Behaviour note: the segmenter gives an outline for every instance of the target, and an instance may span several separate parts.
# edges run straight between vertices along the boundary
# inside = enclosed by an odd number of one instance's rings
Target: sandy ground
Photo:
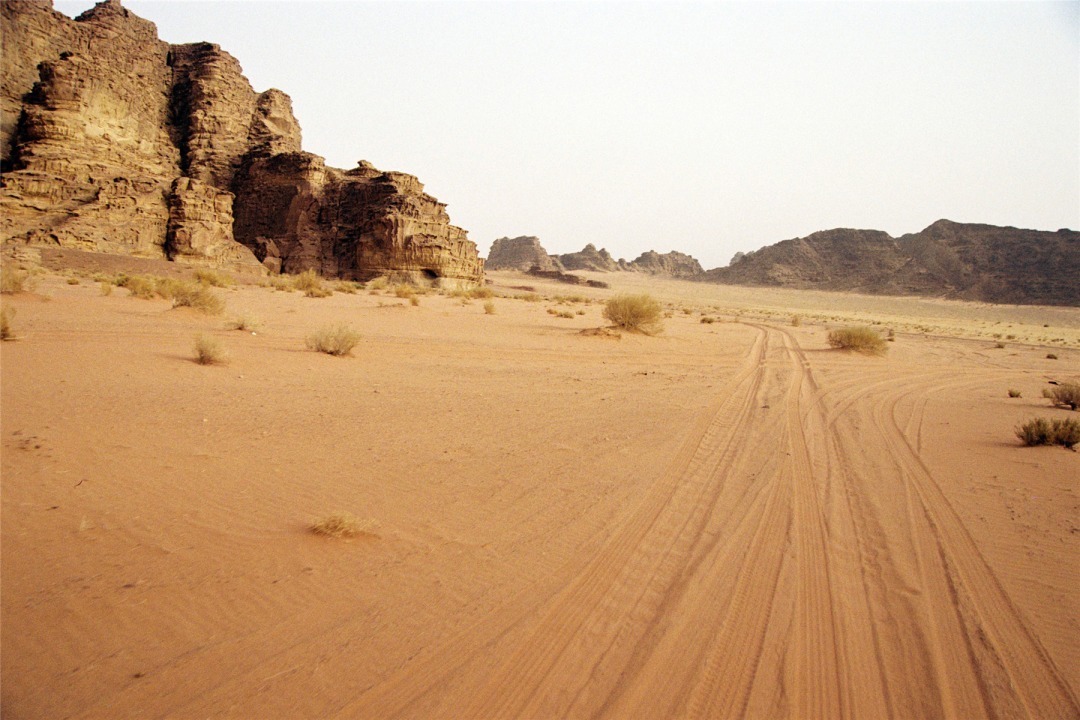
[[[556,303],[553,294],[606,298],[611,291],[571,288],[508,273],[494,273],[496,291],[532,286],[549,300],[496,299],[493,315],[480,302],[429,294],[415,307],[386,293],[312,298],[250,286],[219,291],[229,305],[223,317],[208,316],[49,275],[30,293],[4,297],[20,340],[2,345],[2,547],[2,714],[7,718],[1073,718],[1080,717],[1080,455],[1057,447],[1021,448],[1012,427],[1031,417],[1077,417],[1039,397],[1048,380],[1080,380],[1080,311],[714,287],[620,276],[620,286],[652,291],[673,309],[662,336],[585,337],[578,331],[603,325],[599,303]],[[827,350],[827,327],[854,320],[896,329],[887,357],[874,358]],[[307,334],[340,320],[364,336],[353,357],[337,358],[305,350]],[[348,540],[315,536],[307,527],[319,517],[344,510],[370,523],[371,533]],[[193,337],[201,331],[222,339],[231,359],[224,367],[193,363]],[[255,333],[225,329],[239,313],[262,319]]]

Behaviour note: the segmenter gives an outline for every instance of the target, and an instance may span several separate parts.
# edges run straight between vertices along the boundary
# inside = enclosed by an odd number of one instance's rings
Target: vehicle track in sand
[[[932,394],[961,389],[972,381],[946,371],[891,376],[878,372],[823,386],[791,331],[753,324],[758,333],[746,361],[699,423],[668,471],[589,557],[580,555],[451,641],[408,664],[340,709],[339,717],[373,713],[382,717],[757,717],[832,718],[937,716],[946,717],[1079,717],[1076,698],[977,548],[918,452],[925,401]]]

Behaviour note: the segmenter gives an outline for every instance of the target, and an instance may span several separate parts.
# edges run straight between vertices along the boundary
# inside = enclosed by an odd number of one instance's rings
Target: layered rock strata
[[[48,0],[3,0],[2,124],[3,177],[0,181],[0,238],[6,243],[41,244],[253,270],[318,270],[327,275],[358,279],[386,273],[419,280],[471,284],[482,281],[483,263],[463,230],[450,224],[444,205],[424,192],[416,178],[399,173],[383,173],[364,163],[349,172],[327,167],[321,157],[302,152],[300,130],[287,95],[277,90],[255,93],[234,57],[211,43],[170,45],[158,39],[155,26],[111,0],[105,1],[72,20],[52,10]]]
[[[534,268],[544,271],[558,271],[564,269],[558,259],[548,254],[541,244],[539,238],[534,236],[521,236],[513,238],[504,237],[495,240],[492,244],[484,266],[488,269],[497,270],[512,270],[527,271]]]

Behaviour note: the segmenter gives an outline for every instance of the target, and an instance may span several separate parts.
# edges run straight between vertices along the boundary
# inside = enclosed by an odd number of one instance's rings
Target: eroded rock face
[[[649,274],[668,276],[678,278],[688,278],[702,273],[703,269],[699,262],[691,256],[677,251],[673,251],[663,254],[652,251],[647,251],[628,264],[628,269]]]
[[[543,248],[538,237],[533,236],[521,236],[513,238],[504,237],[494,240],[485,263],[485,268],[495,270],[511,270],[528,271],[534,267],[542,271],[558,271],[563,269],[561,264]]]
[[[896,238],[877,230],[834,229],[776,243],[740,257],[729,266],[708,271],[695,279],[708,282],[861,292],[873,294],[937,296],[998,303],[1080,305],[1080,232],[1065,229],[1052,232],[939,220],[922,231]]]
[[[558,259],[566,270],[581,270],[609,272],[625,269],[618,264],[606,249],[597,250],[595,246],[589,243],[580,252],[559,255]]]
[[[292,272],[313,268],[327,275],[360,278],[389,273],[419,279],[471,284],[482,280],[483,264],[464,231],[450,224],[444,205],[426,193],[415,177],[399,173],[383,173],[366,164],[348,172],[326,167],[322,158],[301,151],[301,133],[288,96],[277,90],[255,93],[234,57],[209,42],[171,46],[158,39],[155,26],[122,7],[118,0],[106,0],[73,20],[53,11],[46,0],[3,0],[2,144],[4,177],[0,182],[0,237],[5,243],[44,244],[262,271],[263,266]]]

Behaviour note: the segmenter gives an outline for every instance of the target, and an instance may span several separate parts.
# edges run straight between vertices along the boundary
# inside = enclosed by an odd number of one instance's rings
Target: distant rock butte
[[[714,269],[692,278],[698,281],[731,284],[862,292],[870,294],[935,296],[986,302],[1022,304],[1080,305],[1080,232],[1066,229],[1052,232],[939,220],[922,231],[896,238],[877,230],[834,229],[784,241],[736,257],[728,267]]]
[[[485,264],[487,269],[528,271],[535,269],[544,272],[561,272],[577,270],[604,272],[629,271],[683,278],[693,276],[702,272],[702,268],[698,261],[688,255],[678,252],[662,254],[651,251],[645,252],[634,261],[614,260],[606,249],[597,250],[593,244],[587,244],[581,252],[558,255],[549,255],[536,236],[523,236],[515,238],[501,238],[494,241]]]
[[[301,151],[301,132],[287,95],[275,89],[256,94],[233,56],[210,43],[170,45],[158,39],[155,25],[134,15],[116,0],[105,0],[73,20],[52,10],[49,0],[3,0],[0,7],[4,45],[0,77],[0,149],[4,177],[0,181],[0,238],[7,244],[49,245],[261,272],[316,270],[325,275],[361,280],[379,275],[456,284],[475,284],[483,279],[483,262],[463,229],[451,225],[443,204],[424,192],[422,184],[412,175],[380,171],[364,161],[351,171],[327,167],[321,157]]]

